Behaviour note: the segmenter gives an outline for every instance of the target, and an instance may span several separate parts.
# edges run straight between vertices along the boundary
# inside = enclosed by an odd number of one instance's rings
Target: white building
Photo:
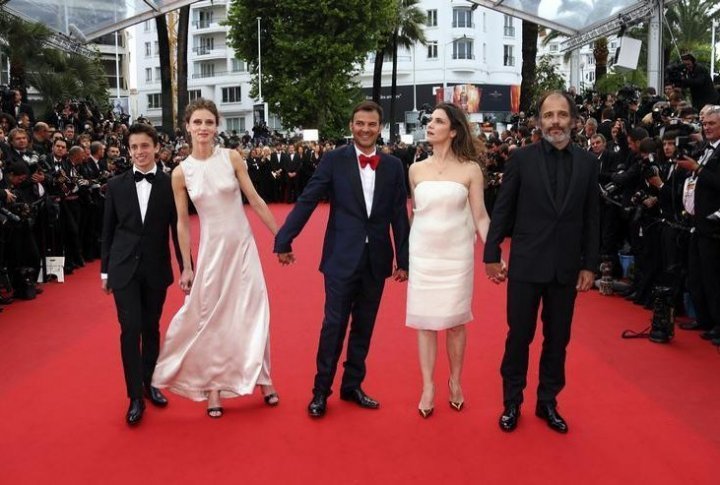
[[[227,17],[228,0],[198,1],[191,5],[188,45],[188,85],[189,101],[201,97],[216,101],[221,115],[220,131],[236,130],[240,133],[251,130],[253,123],[253,106],[256,101],[249,97],[251,77],[246,68],[246,63],[235,59],[234,50],[227,45],[228,26],[220,25]],[[137,114],[147,118],[154,124],[161,124],[161,90],[157,35],[154,19],[137,26],[136,31],[137,107]]]
[[[398,86],[396,120],[404,121],[405,113],[419,109],[425,104],[434,105],[442,96],[442,86],[452,88],[457,87],[458,92],[467,92],[466,87],[473,90],[479,102],[475,109],[470,108],[471,118],[476,119],[491,113],[497,114],[510,112],[519,100],[519,87],[521,83],[522,41],[522,28],[520,20],[463,0],[421,0],[418,5],[427,15],[425,34],[428,44],[424,46],[418,44],[409,50],[401,50],[398,54],[397,81]],[[388,110],[391,86],[392,60],[387,57],[383,65],[382,98],[384,108]],[[375,54],[371,54],[365,63],[359,80],[366,94],[371,95]]]
[[[438,88],[472,85],[480,99],[478,113],[503,113],[511,111],[512,99],[519,99],[521,56],[521,21],[463,0],[421,0],[418,6],[427,14],[426,33],[428,44],[398,54],[398,91],[397,120],[404,120],[404,113],[426,104],[435,104]],[[216,101],[222,115],[221,130],[249,131],[253,124],[253,106],[257,101],[249,97],[251,76],[246,70],[246,64],[235,59],[233,50],[227,45],[228,26],[219,25],[227,16],[228,0],[215,0],[192,3],[188,49],[188,88],[190,100],[201,96]],[[154,20],[138,25],[136,35],[137,115],[143,115],[158,124],[161,119],[161,92],[157,38]],[[362,69],[358,80],[369,95],[372,85],[374,54],[370,54]],[[383,103],[389,101],[392,62],[388,59],[383,68]],[[279,128],[277,120],[270,116],[269,126]],[[511,96],[511,86],[517,87]]]
[[[540,35],[538,39],[538,51],[537,55],[538,59],[542,56],[548,54],[552,56],[558,73],[563,76],[566,82],[566,87],[570,87],[571,69],[571,64],[569,55],[565,52],[561,52],[561,45],[568,37],[561,36],[543,45],[544,36]],[[580,81],[576,87],[578,93],[582,93],[584,90],[593,88],[595,81],[595,59],[593,53],[594,44],[590,43],[581,47],[579,53],[579,70],[578,77]],[[619,46],[619,42],[616,36],[610,36],[608,39],[608,69],[612,66],[616,50]]]

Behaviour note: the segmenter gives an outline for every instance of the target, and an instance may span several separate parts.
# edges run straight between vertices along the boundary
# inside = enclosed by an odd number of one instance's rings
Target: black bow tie
[[[134,181],[137,183],[143,180],[145,180],[150,183],[152,184],[155,178],[155,173],[150,173],[144,174],[140,172],[136,171],[135,173],[134,171]]]

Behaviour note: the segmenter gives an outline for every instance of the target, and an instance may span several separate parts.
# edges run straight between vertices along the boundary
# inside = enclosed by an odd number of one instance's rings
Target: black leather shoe
[[[697,322],[698,321],[690,321],[692,322],[682,323],[678,325],[679,328],[685,330],[690,330],[705,331],[710,330],[710,328]]]
[[[168,403],[167,399],[160,390],[152,386],[145,386],[145,393],[146,397],[150,400],[153,405],[159,407],[166,407]]]
[[[315,418],[319,418],[324,416],[326,411],[327,405],[327,395],[320,393],[315,393],[311,401],[308,406],[308,412],[311,417]]]
[[[547,422],[548,426],[555,431],[563,434],[568,432],[568,426],[564,419],[558,413],[555,405],[542,403],[538,403],[536,409],[536,415]]]
[[[340,398],[345,401],[349,401],[354,402],[361,407],[369,409],[378,409],[380,404],[375,400],[369,397],[362,389],[358,388],[351,391],[341,391]]]
[[[713,327],[713,328],[707,331],[703,332],[700,336],[702,339],[707,340],[711,340],[720,338],[720,328],[716,327]]]
[[[129,407],[127,412],[126,417],[127,424],[132,426],[137,424],[141,421],[145,407],[144,400],[142,399],[131,399]]]
[[[501,430],[506,432],[510,432],[514,430],[517,426],[520,415],[520,404],[509,404],[505,406],[505,407],[501,416],[499,420],[499,425]]]

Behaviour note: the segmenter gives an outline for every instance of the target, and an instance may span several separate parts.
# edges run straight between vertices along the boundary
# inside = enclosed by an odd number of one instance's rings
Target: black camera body
[[[684,64],[680,62],[681,63],[674,63],[670,64],[666,67],[665,74],[665,83],[668,84],[679,85],[687,78],[688,74],[687,70]]]

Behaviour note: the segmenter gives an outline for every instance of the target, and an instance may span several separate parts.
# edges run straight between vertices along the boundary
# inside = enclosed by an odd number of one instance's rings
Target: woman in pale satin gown
[[[256,386],[260,386],[265,402],[272,406],[278,404],[278,397],[273,387],[270,375],[269,326],[269,307],[266,287],[255,241],[244,211],[241,193],[245,193],[250,205],[273,235],[277,233],[277,225],[271,212],[250,181],[245,162],[237,151],[216,147],[214,143],[219,121],[218,109],[212,101],[201,99],[191,102],[185,111],[186,129],[192,138],[192,153],[171,175],[178,216],[178,235],[184,267],[179,284],[187,295],[184,304],[170,323],[154,374],[153,385],[197,401],[208,400],[207,414],[214,418],[222,416],[221,398],[251,394]],[[194,274],[191,263],[190,225],[188,211],[188,194],[197,210],[200,221],[200,244]]]
[[[441,103],[435,108],[427,128],[427,139],[433,148],[431,157],[411,165],[409,171],[413,211],[409,243],[409,270],[406,326],[417,329],[420,367],[424,385],[418,408],[421,416],[427,418],[433,413],[435,389],[433,377],[437,351],[437,333],[446,329],[446,347],[450,365],[449,388],[449,402],[452,408],[459,411],[463,408],[464,400],[461,385],[461,377],[466,340],[465,324],[472,320],[471,306],[472,300],[475,235],[479,234],[484,244],[490,221],[484,205],[483,176],[478,160],[480,155],[473,140],[465,114],[456,105]]]

